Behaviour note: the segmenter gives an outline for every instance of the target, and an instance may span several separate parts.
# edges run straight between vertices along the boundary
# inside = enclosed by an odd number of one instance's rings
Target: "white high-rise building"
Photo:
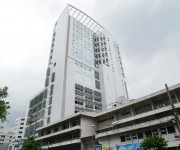
[[[18,150],[20,149],[24,140],[24,131],[25,123],[25,119],[21,117],[18,117],[15,122],[14,128],[13,131],[13,139],[12,139],[10,144],[8,146],[8,150],[16,150],[14,149]]]
[[[24,129],[25,123],[25,119],[21,117],[18,117],[15,122],[14,130],[13,131],[13,136],[15,140],[20,139],[24,139],[23,134],[24,136]]]
[[[128,95],[126,85],[119,47],[117,42],[109,32],[93,19],[78,9],[68,4],[55,24],[52,39],[51,49],[50,53],[45,86],[48,92],[48,108],[46,116],[50,121],[54,121],[58,119],[63,118],[80,111],[98,111],[102,109],[102,107],[115,101],[119,97],[123,96],[128,100]]]
[[[50,53],[45,83],[45,89],[44,89],[30,101],[29,109],[27,115],[27,125],[30,125],[29,128],[34,128],[32,122],[37,122],[38,126],[46,125],[48,123],[53,122],[78,112],[89,111],[100,111],[105,108],[110,104],[116,101],[117,98],[122,97],[128,99],[128,95],[121,57],[118,43],[110,33],[97,22],[86,14],[71,5],[68,4],[55,24],[53,33]],[[31,112],[38,113],[38,117],[32,116]],[[44,109],[42,111],[38,108]],[[37,121],[41,119],[41,121]]]
[[[0,132],[0,150],[7,150],[8,146],[12,141],[13,139],[13,128],[12,128],[8,129],[8,130],[4,132]]]

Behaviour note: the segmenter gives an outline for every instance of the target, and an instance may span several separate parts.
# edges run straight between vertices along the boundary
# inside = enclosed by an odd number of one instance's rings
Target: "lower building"
[[[12,129],[8,129],[8,130],[4,132],[0,132],[0,150],[7,150],[8,149],[8,145],[12,142],[13,138],[13,129],[11,128]]]
[[[18,117],[15,122],[14,128],[13,131],[13,138],[8,146],[8,150],[20,150],[21,147],[24,140],[24,131],[25,123],[25,119],[21,117]]]
[[[57,150],[90,150],[94,145],[98,144],[102,144],[103,150],[118,150],[119,147],[126,149],[129,144],[132,149],[134,145],[138,146],[141,142],[145,136],[154,135],[160,135],[165,138],[168,142],[168,147],[170,150],[177,149],[180,143],[179,139],[175,139],[175,134],[179,134],[179,130],[177,124],[178,119],[175,119],[171,104],[168,97],[167,93],[165,89],[137,99],[127,102],[120,105],[114,105],[114,108],[101,112],[80,112],[58,121],[37,129],[36,132],[36,140],[41,142],[42,149]],[[176,114],[180,112],[180,83],[169,88],[170,89],[170,93],[175,110]]]

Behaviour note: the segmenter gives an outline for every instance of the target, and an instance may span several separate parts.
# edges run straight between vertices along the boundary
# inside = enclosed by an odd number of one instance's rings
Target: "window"
[[[47,118],[47,123],[50,123],[50,117]]]
[[[49,76],[50,74],[50,68],[48,68],[47,71],[46,76]]]
[[[168,134],[172,133],[176,133],[175,132],[174,126],[167,126],[167,128]]]
[[[125,136],[124,135],[119,138],[121,138],[121,142],[127,141],[125,140]]]
[[[56,65],[56,61],[54,64],[54,68]]]
[[[59,127],[55,127],[54,131],[56,132],[59,131]]]
[[[65,129],[69,128],[69,123],[64,123],[66,124],[63,124],[62,128]]]
[[[52,97],[53,99],[52,95],[49,99],[49,105],[53,104],[52,103]]]
[[[139,114],[150,111],[151,110],[152,110],[151,104],[149,104],[136,108],[135,109],[136,114]]]
[[[75,104],[79,105],[83,105],[83,102],[77,101],[75,101]]]
[[[22,138],[22,136],[18,136],[18,138]]]
[[[157,129],[153,129],[152,132],[153,135],[159,135],[158,130]]]
[[[20,125],[24,125],[24,123],[20,123]]]
[[[49,84],[49,78],[47,76],[45,82],[45,86],[46,88]]]
[[[51,90],[55,89],[54,88],[54,84],[51,85]]]
[[[19,134],[22,134],[22,131],[20,131]]]
[[[55,72],[53,72],[51,78],[51,82],[54,82],[55,78]]]
[[[50,91],[50,96],[54,95],[53,94],[53,90]]]
[[[51,106],[49,106],[48,109],[48,115],[52,114],[51,113]]]
[[[100,85],[99,81],[95,80],[95,87],[98,89],[100,89]]]
[[[23,129],[23,127],[18,128],[21,129]]]
[[[46,88],[44,91],[44,99],[48,98],[47,97],[47,94],[48,90]]]
[[[84,90],[84,87],[82,85],[76,84],[75,85],[75,89],[82,91]]]
[[[75,126],[80,125],[80,120],[78,119],[72,121],[72,126]]]
[[[126,135],[126,141],[131,140],[131,135]]]
[[[138,139],[137,134],[132,134],[132,139],[137,139],[137,137]]]
[[[80,133],[78,132],[76,133],[74,133],[72,134],[73,138],[79,138],[80,137]]]
[[[43,101],[43,106],[45,109],[46,105],[46,101]]]
[[[147,130],[149,131],[145,131],[146,136],[152,136],[151,130]]]
[[[99,74],[96,70],[95,72],[95,78],[98,79],[99,79]]]
[[[161,127],[160,130],[161,134],[167,134],[166,128],[165,127]]]
[[[138,139],[142,139],[143,137],[143,133],[141,132],[139,132],[137,133]]]

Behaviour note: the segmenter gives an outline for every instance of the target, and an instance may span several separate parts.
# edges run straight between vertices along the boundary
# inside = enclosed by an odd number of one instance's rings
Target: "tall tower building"
[[[128,100],[128,96],[125,78],[118,44],[111,34],[92,18],[78,9],[68,4],[55,24],[53,33],[50,53],[48,66],[45,83],[45,87],[47,94],[47,110],[45,114],[48,122],[52,122],[63,118],[80,111],[99,111],[106,105],[116,101],[117,98],[123,96]]]
[[[26,117],[26,121],[25,138],[35,136],[35,129],[43,126],[47,124],[64,118],[75,113],[84,111],[91,112],[104,110],[110,104],[116,101],[117,98],[122,97],[128,98],[126,83],[118,44],[111,34],[97,22],[86,14],[71,5],[68,4],[55,24],[53,32],[51,47],[44,89],[35,95],[30,101]]]

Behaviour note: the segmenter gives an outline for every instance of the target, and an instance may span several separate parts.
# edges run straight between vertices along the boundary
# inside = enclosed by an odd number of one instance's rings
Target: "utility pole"
[[[170,94],[169,89],[166,83],[165,85],[169,99],[172,109],[174,118],[176,122],[179,134],[180,132],[180,124],[179,117],[178,114],[179,116],[178,112],[177,112],[175,107],[172,101],[171,95]]]

